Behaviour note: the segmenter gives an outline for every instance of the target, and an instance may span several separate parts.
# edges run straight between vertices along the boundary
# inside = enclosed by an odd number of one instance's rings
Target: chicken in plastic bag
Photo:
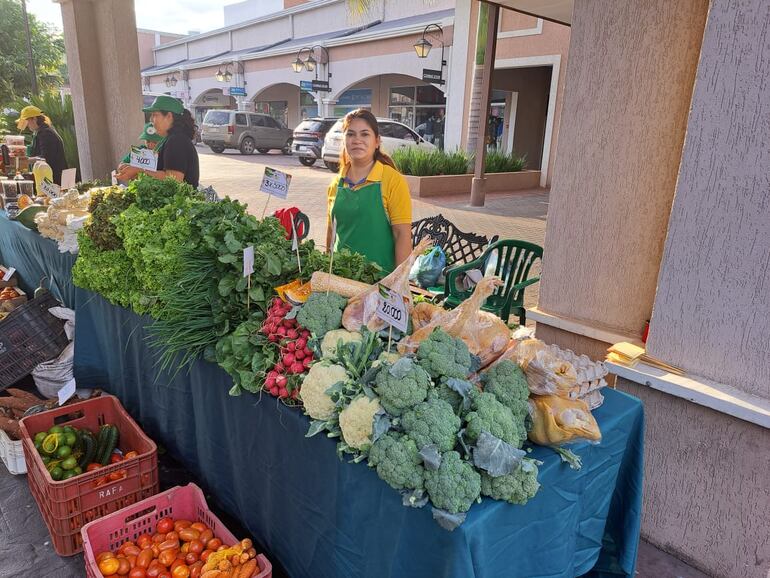
[[[576,397],[575,392],[577,388],[577,375],[572,364],[558,356],[542,341],[535,339],[529,339],[519,343],[515,350],[517,361],[526,374],[530,390],[533,394],[544,395],[558,395],[565,398]]]
[[[350,331],[359,331],[364,324],[371,332],[378,332],[387,328],[387,324],[376,315],[379,299],[379,291],[378,284],[374,284],[368,290],[351,298],[343,314],[342,323],[344,328]],[[416,258],[427,250],[432,244],[432,240],[426,237],[414,248],[407,259],[398,266],[379,283],[409,299],[409,309],[411,314],[411,293],[409,285],[409,273]]]
[[[593,442],[601,442],[601,431],[587,404],[581,400],[571,400],[556,396],[534,396],[529,397],[529,411],[532,422],[532,426],[528,433],[529,440],[537,444],[547,446],[556,446],[566,443],[583,439]]]
[[[506,349],[510,340],[510,331],[505,322],[493,314],[480,310],[486,300],[502,282],[499,278],[489,277],[481,280],[470,297],[453,310],[440,312],[433,311],[433,315],[429,322],[399,343],[398,350],[402,355],[416,352],[421,342],[429,337],[436,327],[440,327],[449,334],[464,341],[472,354],[480,357],[482,369],[493,361]]]

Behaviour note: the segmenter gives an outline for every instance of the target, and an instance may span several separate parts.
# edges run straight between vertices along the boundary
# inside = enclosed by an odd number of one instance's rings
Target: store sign
[[[265,169],[260,191],[264,192],[282,199],[286,199],[288,196],[288,191],[291,179],[291,175],[266,166]]]
[[[304,80],[300,81],[300,89],[303,90],[307,91],[311,91],[313,90],[312,85],[312,81],[307,81]]]
[[[130,166],[137,168],[153,171],[157,170],[158,155],[152,150],[147,148],[131,147],[130,158]]]
[[[382,320],[403,333],[406,333],[408,322],[407,298],[385,286],[378,283],[379,296],[379,300],[376,312],[377,316]]]
[[[229,86],[229,95],[232,96],[246,96],[246,91],[244,87]]]
[[[429,83],[442,85],[445,84],[442,74],[442,70],[423,69],[423,75],[422,80]]]
[[[314,92],[331,92],[331,89],[329,85],[328,81],[318,80],[313,80],[311,81],[300,81],[300,86],[301,90],[309,91]]]

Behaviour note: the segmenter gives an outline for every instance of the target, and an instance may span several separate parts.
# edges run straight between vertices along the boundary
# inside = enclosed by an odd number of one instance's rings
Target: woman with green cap
[[[158,179],[171,178],[188,183],[197,188],[199,182],[199,166],[197,150],[192,142],[196,127],[190,112],[184,108],[181,101],[170,96],[163,95],[157,97],[150,107],[144,108],[143,111],[151,113],[151,123],[157,135],[164,140],[155,149],[158,155],[157,170],[142,169],[123,164],[115,177],[122,182],[133,179],[141,172]]]

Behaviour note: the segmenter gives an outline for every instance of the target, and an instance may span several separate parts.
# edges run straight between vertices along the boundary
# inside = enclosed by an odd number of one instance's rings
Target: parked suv
[[[417,147],[430,150],[436,149],[435,145],[428,142],[406,125],[387,118],[377,118],[381,140],[381,148],[387,154],[392,154],[396,149],[404,147]],[[327,168],[335,173],[339,170],[339,158],[344,142],[344,136],[342,132],[342,119],[339,119],[326,134],[322,151],[322,158]]]
[[[299,157],[300,162],[305,166],[312,166],[322,155],[322,150],[325,135],[338,119],[334,117],[330,118],[312,118],[304,120],[294,129],[293,138],[293,150]]]
[[[264,114],[227,110],[209,110],[204,117],[201,129],[201,137],[204,143],[215,153],[221,153],[227,148],[240,150],[241,154],[253,154],[255,150],[263,154],[272,149],[279,149],[285,154],[291,154],[292,144],[292,130],[268,115]]]

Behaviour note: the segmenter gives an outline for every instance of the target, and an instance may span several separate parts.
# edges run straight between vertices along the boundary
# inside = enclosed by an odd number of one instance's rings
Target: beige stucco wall
[[[693,83],[708,5],[708,0],[654,0],[627,2],[608,0],[576,0],[574,8],[564,104],[551,193],[538,308],[547,312],[627,334],[640,335],[646,319],[650,318],[667,224],[677,176]]]
[[[696,83],[682,163],[661,270],[648,347],[652,353],[691,372],[770,399],[770,168],[770,4],[765,0],[714,0],[710,11]]]
[[[720,413],[659,391],[618,378],[617,388],[640,398],[644,402],[646,423],[645,448],[644,504],[642,526],[643,538],[712,576],[723,578],[766,578],[770,569],[770,474],[770,430]]]
[[[153,49],[155,45],[155,32],[149,32],[139,31],[137,36],[140,71],[154,65],[154,58]]]

